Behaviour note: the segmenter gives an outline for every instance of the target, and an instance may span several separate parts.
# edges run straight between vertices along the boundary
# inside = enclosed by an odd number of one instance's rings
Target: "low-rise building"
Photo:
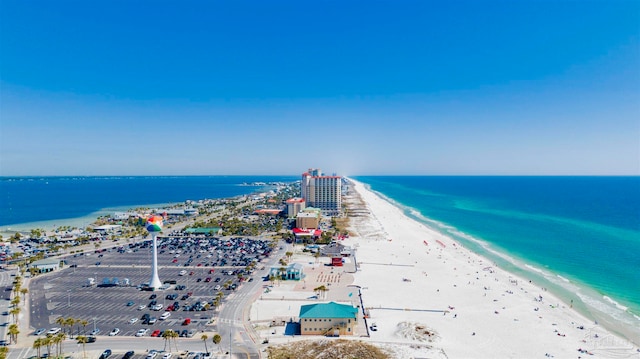
[[[299,212],[306,208],[306,201],[302,198],[291,198],[286,200],[287,208],[287,214],[289,218],[295,218]]]
[[[302,335],[328,335],[332,336],[343,335],[353,335],[357,324],[358,309],[352,305],[330,302],[328,303],[321,303],[305,305],[301,306],[299,315],[300,321],[300,329]]]
[[[54,259],[46,258],[48,259],[44,259],[32,262],[30,265],[31,267],[36,269],[39,273],[44,273],[54,271],[59,269],[60,264],[60,260],[58,259]]]
[[[313,229],[318,228],[320,220],[319,214],[312,212],[299,212],[296,216],[296,227],[301,228]]]
[[[302,280],[305,276],[302,264],[296,263],[291,263],[287,267],[279,266],[274,266],[270,268],[270,276],[275,276],[283,280]]]

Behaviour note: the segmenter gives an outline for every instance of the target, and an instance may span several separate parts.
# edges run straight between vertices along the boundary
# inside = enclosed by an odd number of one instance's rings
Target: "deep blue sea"
[[[536,282],[554,292],[568,303],[573,299],[575,307],[589,317],[618,328],[627,335],[640,335],[640,177],[450,177],[442,176],[404,177],[353,177],[404,210],[406,214],[459,241],[470,249],[494,261],[507,270]]]
[[[242,183],[265,182],[293,182],[299,178],[291,176],[164,176],[156,177],[135,176],[131,177],[0,177],[0,227],[45,221],[49,222],[87,216],[106,208],[123,208],[137,206],[183,202],[187,200],[214,199],[244,195],[263,190],[263,188],[254,186],[243,186]],[[59,225],[66,225],[62,221]]]

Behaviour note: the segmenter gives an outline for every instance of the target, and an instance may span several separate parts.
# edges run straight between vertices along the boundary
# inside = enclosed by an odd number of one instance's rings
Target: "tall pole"
[[[151,278],[149,286],[155,290],[160,288],[162,285],[158,275],[157,258],[157,236],[155,232],[151,232],[152,240],[152,269]]]
[[[234,329],[230,328],[230,332],[229,335],[230,339],[229,348],[229,358],[231,359],[232,357],[232,330]]]

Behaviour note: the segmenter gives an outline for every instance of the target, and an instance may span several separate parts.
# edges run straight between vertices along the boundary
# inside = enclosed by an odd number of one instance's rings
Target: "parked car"
[[[110,349],[106,349],[101,355],[99,358],[100,359],[105,359],[109,357],[110,355],[111,357],[112,351]]]
[[[138,308],[138,310],[142,310],[146,309],[146,305],[140,305]]]
[[[138,320],[138,318],[132,318],[129,320],[129,324],[135,324]]]
[[[60,332],[61,330],[61,328],[57,327],[53,327],[55,328],[52,328],[45,333],[48,335],[54,335]]]
[[[150,351],[146,357],[146,359],[155,359],[157,357],[158,353],[154,350]]]
[[[171,316],[171,312],[167,311],[165,312],[161,315],[159,319],[161,320],[165,320]]]
[[[168,352],[169,353],[165,353],[162,358],[163,359],[171,359],[172,357],[172,353]]]
[[[98,328],[95,329],[90,332],[90,335],[98,335],[96,334],[100,333],[100,329]]]
[[[148,329],[142,329],[138,330],[138,331],[135,336],[137,337],[141,337],[146,335],[148,333]]]
[[[119,334],[120,333],[120,329],[118,328],[114,328],[109,334],[109,336],[115,336]]]
[[[132,301],[128,301],[130,302],[127,302],[126,306],[129,307],[134,305],[136,303]]]
[[[158,337],[160,334],[160,330],[154,330],[151,335],[151,337]]]
[[[135,353],[134,351],[130,351],[126,352],[124,356],[123,355],[122,359],[132,359]]]
[[[191,319],[190,318],[186,318],[182,323],[182,325],[189,325],[191,323]]]
[[[37,336],[42,334],[46,332],[46,328],[41,328],[37,330],[32,334]]]

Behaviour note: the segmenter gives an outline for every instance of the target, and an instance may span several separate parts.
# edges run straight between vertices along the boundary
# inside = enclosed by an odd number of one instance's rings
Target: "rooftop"
[[[321,303],[305,305],[301,306],[299,317],[301,318],[317,318],[321,317],[330,318],[357,318],[357,309],[351,305],[332,302],[327,303]]]

